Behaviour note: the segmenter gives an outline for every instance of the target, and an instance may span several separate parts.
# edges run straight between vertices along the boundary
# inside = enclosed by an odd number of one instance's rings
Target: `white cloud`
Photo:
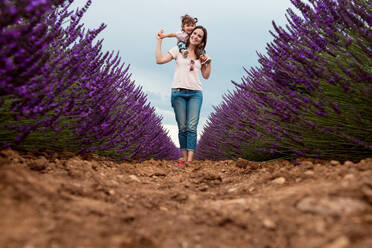
[[[131,66],[129,71],[133,74],[131,78],[135,81],[137,85],[141,85],[143,87],[143,91],[146,92],[158,95],[164,100],[169,99],[172,79],[173,75],[171,71],[169,73],[162,71],[157,71],[155,66],[153,66],[149,69],[145,69],[137,66]]]
[[[163,124],[164,129],[166,129],[167,130],[170,137],[174,144],[178,147],[179,147],[178,133],[178,129],[177,125],[175,125]]]
[[[168,110],[159,108],[160,107],[155,107],[156,113],[162,116],[163,118],[162,122],[164,123],[162,124],[176,125],[176,122],[174,113],[172,109]]]

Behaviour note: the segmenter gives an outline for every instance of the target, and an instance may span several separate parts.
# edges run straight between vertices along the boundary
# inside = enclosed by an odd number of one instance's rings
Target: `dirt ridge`
[[[372,247],[372,158],[362,160],[357,163],[306,159],[291,161],[254,162],[241,159],[234,161],[194,161],[191,165],[180,167],[174,161],[150,160],[139,163],[115,162],[93,155],[78,156],[73,154],[48,152],[36,153],[22,153],[12,150],[1,150],[0,156],[0,225],[2,232],[0,236],[0,247],[117,247],[176,248],[263,247],[342,248],[346,247],[361,248]]]

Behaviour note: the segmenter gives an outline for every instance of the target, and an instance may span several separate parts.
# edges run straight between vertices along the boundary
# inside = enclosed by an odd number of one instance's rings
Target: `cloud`
[[[176,125],[175,115],[174,114],[173,109],[162,109],[158,107],[155,107],[156,113],[162,116],[163,118],[162,120],[163,124],[172,125]]]
[[[178,128],[177,125],[163,124],[164,129],[167,130],[170,137],[174,144],[179,148],[178,132]]]
[[[159,96],[163,100],[169,99],[173,74],[172,70],[169,70],[169,68],[164,68],[164,70],[160,70],[154,66],[149,67],[149,69],[145,69],[145,67],[135,65],[130,67],[130,72],[133,74],[131,78],[133,80],[135,80],[135,83],[143,87],[143,91],[147,93]]]

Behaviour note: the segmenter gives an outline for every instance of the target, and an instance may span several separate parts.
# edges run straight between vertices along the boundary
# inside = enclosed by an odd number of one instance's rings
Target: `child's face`
[[[183,29],[189,36],[195,27],[195,24],[191,23],[187,23],[183,25],[182,29]]]

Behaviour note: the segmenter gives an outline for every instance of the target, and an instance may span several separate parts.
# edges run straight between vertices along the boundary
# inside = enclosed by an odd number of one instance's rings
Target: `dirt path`
[[[300,165],[286,161],[267,162],[231,161],[198,161],[187,167],[176,167],[174,161],[147,161],[140,163],[115,163],[96,157],[81,157],[65,154],[54,154],[22,155],[10,150],[0,151],[0,247],[50,248],[69,247],[187,248],[252,247],[256,248],[283,247],[363,248],[372,247],[372,159],[365,159],[356,164],[348,162],[341,165],[334,161],[302,161]]]

